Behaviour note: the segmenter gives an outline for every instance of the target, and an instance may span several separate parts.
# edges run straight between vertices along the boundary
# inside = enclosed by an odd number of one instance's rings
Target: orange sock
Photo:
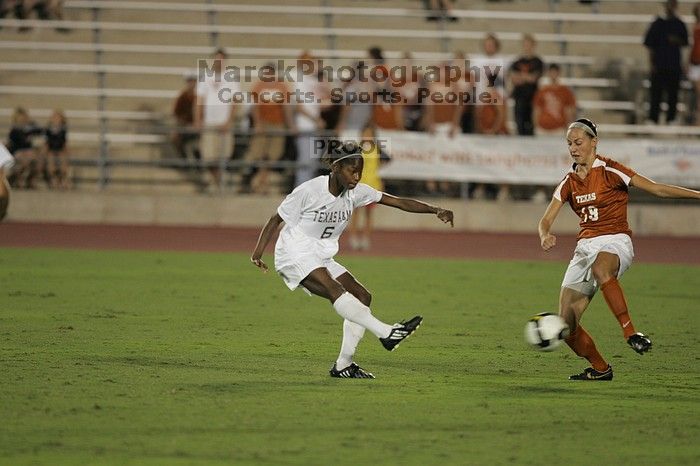
[[[628,338],[636,332],[632,323],[628,310],[624,295],[617,278],[612,278],[600,286],[606,302],[618,321],[623,331],[625,339]]]
[[[595,370],[602,372],[608,368],[608,364],[603,358],[597,350],[595,344],[590,336],[583,327],[579,325],[574,332],[569,335],[565,340],[568,346],[579,356],[587,359]]]

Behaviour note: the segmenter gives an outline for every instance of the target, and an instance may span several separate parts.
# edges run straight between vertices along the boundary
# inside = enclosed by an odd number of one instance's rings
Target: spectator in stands
[[[33,137],[42,133],[42,129],[33,122],[25,109],[19,107],[15,109],[12,119],[12,126],[8,138],[7,148],[14,157],[17,165],[12,178],[12,183],[15,187],[35,189],[34,179],[38,171],[38,155],[35,149],[32,141]]]
[[[423,79],[423,75],[418,69],[414,69],[413,58],[410,52],[404,52],[402,65],[407,75],[406,83],[401,87],[400,92],[404,101],[402,105],[404,126],[407,131],[423,131],[424,106],[419,101],[419,91],[427,85]]]
[[[328,95],[326,105],[322,106],[320,115],[324,125],[323,128],[328,134],[332,134],[338,126],[341,114],[341,99],[337,94],[331,95],[331,83],[337,78],[334,76],[335,71],[324,69],[319,74],[318,79],[324,86]]]
[[[325,136],[325,123],[321,116],[322,109],[330,104],[328,84],[319,80],[319,75],[323,76],[318,66],[318,61],[311,56],[309,52],[304,51],[298,60],[297,67],[309,69],[296,84],[296,91],[300,98],[294,105],[294,124],[298,134],[296,139],[297,151],[297,163],[295,181],[295,187],[315,177],[320,167],[320,154],[314,154],[314,141]],[[313,99],[305,99],[304,96],[313,96]]]
[[[361,179],[361,182],[379,191],[384,191],[384,186],[379,173],[379,167],[390,160],[389,155],[381,151],[379,146],[376,142],[376,135],[373,127],[369,126],[363,130],[361,137],[362,143],[367,145],[363,145],[362,157],[364,161],[364,166]],[[371,236],[373,228],[372,213],[376,204],[370,204],[358,210],[358,214],[352,216],[350,226],[350,245],[353,250],[369,250],[371,245]],[[360,229],[361,217],[364,217],[364,223]]]
[[[44,3],[46,3],[50,18],[58,20],[63,20],[63,6],[64,0],[49,0]]]
[[[336,129],[341,134],[357,135],[359,137],[363,129],[372,124],[372,116],[373,108],[371,99],[365,98],[373,96],[375,87],[372,82],[366,79],[360,79],[361,73],[367,74],[368,67],[366,61],[359,61],[355,64],[352,76],[345,81],[343,86],[345,99],[342,103],[338,124]]]
[[[374,46],[367,49],[367,53],[371,63],[371,65],[385,66],[385,61],[381,47]]]
[[[649,49],[650,69],[650,101],[649,120],[654,123],[659,123],[660,105],[663,93],[666,93],[666,99],[668,106],[666,117],[667,125],[675,122],[679,88],[682,73],[681,48],[688,45],[688,33],[685,25],[681,19],[676,16],[678,0],[666,0],[665,5],[665,19],[659,16],[651,23],[644,40],[644,45]]]
[[[458,19],[453,13],[453,4],[452,0],[428,0],[426,3],[429,13],[427,17],[427,21],[437,21],[445,19],[455,23]]]
[[[485,92],[488,94],[488,102],[482,104],[476,105],[475,111],[476,129],[478,134],[495,135],[507,135],[508,131],[507,127],[506,102],[503,96],[496,87],[488,87]]]
[[[4,19],[7,15],[8,13],[14,9],[14,4],[15,0],[0,0],[0,19]]]
[[[66,189],[70,188],[69,167],[69,160],[67,144],[67,120],[64,113],[60,110],[54,110],[45,130],[45,146],[46,156],[45,158],[49,183],[52,188],[57,188]]]
[[[472,55],[470,58],[470,65],[479,69],[479,74],[474,76],[474,79],[478,93],[484,92],[488,87],[493,86],[497,92],[504,95],[504,75],[507,68],[507,62],[500,53],[500,41],[494,33],[488,33],[484,38],[482,44],[483,54]]]
[[[449,102],[445,101],[445,96],[459,91],[459,84],[449,79],[450,62],[444,62],[441,66],[438,79],[432,80],[426,83],[428,89],[429,101],[424,101],[424,126],[431,135],[447,135],[450,139],[461,132],[460,122],[464,106],[461,102],[456,100]],[[453,190],[453,184],[446,181],[428,180],[425,185],[426,190],[429,195],[447,195]]]
[[[695,101],[696,105],[694,117],[694,121],[696,125],[700,125],[700,3],[696,3],[693,9],[693,13],[696,20],[693,31],[693,47],[692,47],[689,59],[688,78],[693,84],[695,92]]]
[[[233,151],[234,139],[232,129],[235,118],[235,108],[232,102],[222,101],[218,94],[222,91],[222,98],[240,92],[239,83],[225,82],[223,75],[223,67],[226,54],[223,49],[219,49],[213,54],[212,77],[206,76],[197,84],[194,114],[194,126],[200,133],[200,152],[203,164],[207,166],[211,174],[215,189],[222,189],[222,175],[220,167],[224,161],[231,157]],[[200,69],[200,75],[205,74]],[[228,88],[231,92],[225,92]],[[206,186],[206,190],[212,189]]]
[[[569,122],[574,120],[576,112],[576,98],[571,89],[559,82],[560,68],[557,64],[549,64],[547,74],[548,84],[541,87],[536,93],[534,99],[534,116],[537,134],[559,133],[568,127]],[[539,203],[548,201],[545,186],[537,186],[531,200]]]
[[[173,109],[173,115],[175,119],[176,128],[172,136],[173,145],[179,156],[184,159],[191,157],[197,160],[201,159],[198,148],[199,140],[199,135],[194,129],[194,115],[196,96],[197,77],[195,72],[188,72],[184,74],[185,85],[176,99]]]
[[[474,105],[476,96],[472,95],[474,81],[470,69],[467,67],[468,61],[466,54],[462,51],[456,51],[452,66],[456,66],[460,69],[461,77],[456,83],[456,90],[461,95],[470,94],[472,100],[469,102],[462,102],[461,110],[458,110],[457,121],[462,133],[474,133]]]
[[[535,124],[539,133],[555,132],[558,134],[564,129],[568,127],[568,123],[574,120],[576,111],[576,99],[571,89],[566,86],[561,84],[559,80],[560,74],[560,67],[556,64],[549,64],[547,74],[549,83],[538,90],[533,98],[534,106]]]
[[[368,54],[371,62],[368,73],[374,92],[372,101],[373,105],[372,113],[372,117],[374,125],[379,128],[393,130],[404,130],[403,111],[401,103],[392,99],[392,94],[396,93],[400,93],[400,87],[393,83],[389,73],[389,69],[385,62],[381,48],[377,47],[373,47],[368,50]]]
[[[22,20],[27,18],[27,12],[25,6],[25,0],[0,0],[0,18],[4,18],[8,13],[12,12],[16,18]],[[20,32],[26,32],[32,29],[26,26],[21,26],[19,29]]]
[[[431,102],[425,104],[425,128],[432,134],[442,133],[447,134],[450,138],[461,132],[460,122],[463,109],[462,103],[456,100],[446,103],[444,97],[449,94],[453,94],[459,92],[459,87],[457,83],[449,79],[449,68],[452,63],[446,62],[442,64],[439,79],[427,83],[429,95],[431,96]]]
[[[507,135],[508,131],[506,121],[507,116],[506,101],[503,95],[495,86],[487,87],[484,92],[488,94],[488,102],[479,104],[475,106],[475,122],[476,132],[480,134],[497,136],[498,135]],[[480,199],[495,191],[496,198],[502,201],[510,199],[510,189],[508,185],[504,184],[500,185],[497,190],[491,185],[476,184],[470,188],[472,195],[475,199]]]
[[[0,18],[4,18],[11,9],[17,19],[28,19],[34,11],[38,19],[45,20],[63,20],[63,0],[0,0]],[[28,31],[32,28],[23,26],[18,29],[22,32]],[[55,29],[60,32],[67,32],[68,30],[64,28]]]
[[[398,93],[399,89],[390,84],[375,92],[375,95],[372,114],[372,120],[375,127],[380,129],[400,131],[404,130],[403,109],[402,103],[392,100],[391,93]]]
[[[533,98],[537,90],[538,82],[544,71],[544,65],[541,59],[535,53],[535,49],[536,43],[534,37],[530,34],[523,35],[523,54],[510,66],[510,79],[512,86],[512,93],[511,95],[514,100],[514,115],[518,133],[520,135],[534,135],[533,116]]]
[[[296,131],[293,119],[292,108],[288,103],[290,90],[279,74],[275,64],[271,62],[265,65],[265,79],[254,84],[251,92],[254,102],[251,108],[251,112],[253,124],[253,135],[243,160],[253,165],[246,176],[244,189],[261,194],[267,194],[269,187],[269,176],[271,172],[268,164],[278,162],[285,154],[286,133]]]

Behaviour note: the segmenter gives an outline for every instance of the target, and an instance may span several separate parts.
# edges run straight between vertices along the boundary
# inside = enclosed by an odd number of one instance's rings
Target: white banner
[[[556,185],[570,169],[572,164],[564,136],[540,136],[536,137],[461,135],[450,138],[446,135],[412,132],[380,131],[378,138],[388,140],[392,161],[380,169],[381,177],[388,179],[426,180],[430,179],[466,182],[487,182],[494,183]],[[613,159],[656,181],[690,187],[700,187],[700,140],[670,141],[631,138],[627,139],[601,139],[598,146],[599,154]]]

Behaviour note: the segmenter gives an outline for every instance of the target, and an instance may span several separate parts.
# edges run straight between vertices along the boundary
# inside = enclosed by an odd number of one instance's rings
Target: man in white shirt
[[[297,155],[297,164],[295,182],[295,187],[315,177],[320,165],[319,154],[315,154],[313,145],[315,137],[323,137],[324,122],[321,116],[321,111],[329,102],[328,87],[317,79],[317,73],[318,62],[307,53],[303,53],[298,62],[298,66],[307,67],[313,63],[313,72],[304,75],[295,83],[298,99],[295,106],[295,124],[298,134],[296,139]]]
[[[194,127],[201,132],[200,141],[200,150],[202,162],[209,170],[212,175],[215,186],[221,188],[221,166],[232,154],[234,142],[232,128],[235,118],[233,103],[225,101],[221,98],[229,98],[241,90],[239,83],[226,82],[223,78],[223,62],[227,57],[223,49],[218,49],[213,56],[214,61],[212,67],[214,75],[210,77],[205,75],[204,80],[200,79],[197,85],[194,112]]]

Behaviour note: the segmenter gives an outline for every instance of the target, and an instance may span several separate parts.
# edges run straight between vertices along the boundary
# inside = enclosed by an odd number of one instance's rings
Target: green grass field
[[[377,376],[376,380],[337,380],[326,375],[339,349],[342,321],[324,300],[289,291],[274,273],[262,274],[242,255],[186,253],[0,249],[0,464],[298,464],[302,465],[379,464],[427,465],[570,464],[700,464],[700,267],[636,264],[622,280],[637,328],[650,334],[656,348],[643,357],[628,349],[614,318],[597,296],[583,321],[615,369],[615,381],[600,383],[569,382],[567,376],[587,366],[565,347],[555,353],[540,353],[525,347],[521,330],[532,313],[555,310],[564,263],[502,262],[352,258],[341,261],[374,293],[373,311],[381,319],[392,322],[420,313],[426,318],[423,327],[394,353],[387,353],[369,332],[361,344],[356,360]]]

